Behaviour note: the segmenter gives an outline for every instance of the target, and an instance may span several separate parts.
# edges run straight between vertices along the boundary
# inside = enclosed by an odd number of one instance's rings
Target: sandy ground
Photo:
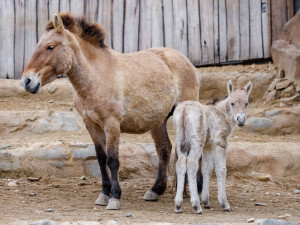
[[[233,212],[223,212],[217,201],[216,179],[212,177],[211,190],[211,201],[212,209],[204,209],[203,215],[195,215],[188,198],[184,198],[183,214],[174,214],[174,200],[175,194],[171,189],[171,180],[165,194],[156,202],[146,202],[142,200],[143,195],[151,186],[154,182],[154,176],[147,178],[143,177],[131,180],[121,180],[121,186],[122,190],[121,209],[117,211],[106,211],[105,207],[97,206],[93,204],[101,189],[101,180],[89,176],[86,180],[82,180],[78,177],[70,178],[61,178],[53,176],[43,176],[39,182],[28,181],[26,177],[8,177],[16,180],[18,184],[16,187],[8,187],[9,180],[2,173],[0,181],[0,225],[22,220],[33,221],[44,219],[51,219],[59,222],[84,220],[105,222],[112,219],[124,224],[154,222],[169,222],[182,224],[189,223],[244,223],[250,218],[271,218],[275,219],[279,216],[286,214],[291,214],[286,220],[300,223],[300,194],[295,194],[294,189],[300,189],[300,182],[287,178],[276,178],[274,182],[260,182],[251,177],[232,174],[227,179],[227,196]],[[0,109],[7,112],[20,110],[24,111],[45,110],[56,110],[65,111],[70,107],[74,108],[71,98],[52,99],[50,95],[43,94],[39,95],[27,95],[21,98],[0,98]],[[9,136],[0,137],[0,145],[9,144],[16,147],[29,145],[37,141],[46,142],[61,140],[73,142],[92,143],[87,131],[78,131],[76,132],[58,132],[45,135],[34,135],[27,133],[10,134]],[[242,129],[237,129],[232,136],[231,142],[247,141],[252,142],[291,142],[300,143],[300,135],[270,136],[262,134],[248,133]],[[223,71],[228,72],[234,71],[243,72],[269,71],[269,64],[255,66],[251,65],[245,66],[210,67],[199,69],[205,72]],[[122,134],[120,142],[143,143],[152,142],[151,136],[147,133],[142,135],[134,135]],[[253,103],[249,107],[249,115],[254,115],[275,108],[271,105],[264,105],[260,102],[256,102],[256,108]],[[170,139],[174,141],[174,133],[170,125],[169,128]],[[255,206],[256,202],[266,203],[266,206]],[[132,213],[132,217],[126,217],[127,212]],[[53,212],[48,212],[48,209],[53,209]],[[53,99],[53,103],[48,102]]]

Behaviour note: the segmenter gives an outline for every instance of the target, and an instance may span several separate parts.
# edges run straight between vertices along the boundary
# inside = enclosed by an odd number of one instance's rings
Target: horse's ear
[[[55,13],[54,17],[53,22],[55,29],[59,31],[63,31],[64,28],[62,19],[61,18],[58,14]]]
[[[229,80],[227,86],[227,90],[229,95],[232,93],[233,89],[233,85],[231,80]]]
[[[252,90],[252,83],[250,80],[245,87],[244,87],[248,95],[250,95],[250,94]]]

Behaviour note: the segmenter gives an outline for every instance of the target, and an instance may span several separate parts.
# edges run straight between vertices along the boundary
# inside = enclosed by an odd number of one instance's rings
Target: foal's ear
[[[63,31],[64,28],[62,19],[61,18],[58,14],[55,13],[54,17],[53,22],[55,29],[59,31]]]
[[[250,80],[244,88],[246,91],[249,96],[252,90],[252,83]]]
[[[227,86],[227,90],[229,95],[232,93],[233,89],[233,85],[231,80],[229,80]]]

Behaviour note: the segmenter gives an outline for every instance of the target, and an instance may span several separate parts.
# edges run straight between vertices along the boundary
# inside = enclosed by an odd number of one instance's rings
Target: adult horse
[[[157,178],[152,188],[145,193],[144,200],[155,200],[165,191],[167,182],[167,172],[172,146],[167,133],[166,124],[176,105],[185,100],[199,100],[199,81],[195,69],[188,59],[180,53],[174,50],[165,48],[155,48],[134,53],[122,54],[114,51],[105,45],[105,34],[101,27],[94,23],[90,23],[83,18],[75,18],[67,14],[54,15],[54,20],[48,22],[46,29],[23,73],[21,81],[25,89],[32,93],[38,93],[42,86],[54,80],[59,74],[66,74],[74,88],[74,105],[82,117],[95,145],[96,152],[102,176],[102,190],[95,204],[102,205],[107,205],[106,209],[120,209],[121,190],[118,179],[119,160],[118,155],[119,141],[121,132],[138,134],[150,131],[155,143],[157,154],[159,158]],[[110,170],[111,179],[107,173],[106,164]]]

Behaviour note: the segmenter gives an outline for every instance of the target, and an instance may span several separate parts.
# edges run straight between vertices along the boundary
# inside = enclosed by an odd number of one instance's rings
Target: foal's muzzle
[[[38,93],[41,89],[41,82],[40,78],[39,78],[37,73],[30,72],[27,76],[22,78],[21,80],[21,84],[22,84],[25,90],[33,94],[34,94]]]
[[[237,115],[236,121],[238,126],[244,126],[245,125],[246,117],[244,116],[239,115],[238,117]]]

